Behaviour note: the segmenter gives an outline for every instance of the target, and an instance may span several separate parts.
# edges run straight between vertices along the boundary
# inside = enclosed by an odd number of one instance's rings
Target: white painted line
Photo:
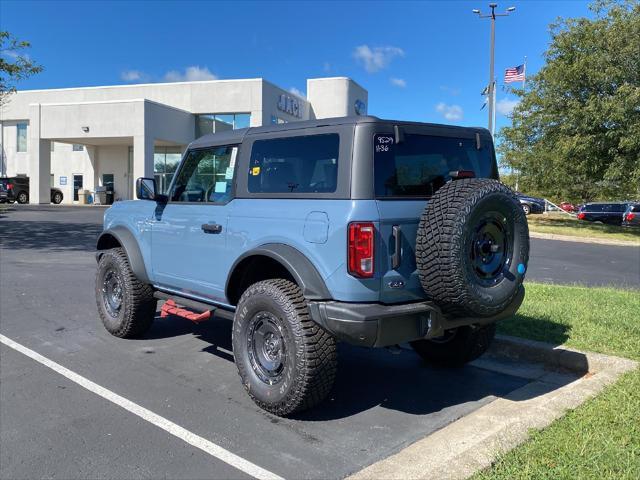
[[[274,480],[284,480],[283,478],[250,462],[231,452],[151,411],[97,384],[1,334],[0,335],[0,342],[51,369],[79,385],[147,421],[191,445],[243,472],[257,479]]]

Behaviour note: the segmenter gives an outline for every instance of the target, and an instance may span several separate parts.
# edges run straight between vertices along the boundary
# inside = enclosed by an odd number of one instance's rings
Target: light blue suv
[[[494,336],[496,321],[514,314],[524,298],[523,280],[528,259],[529,241],[526,219],[513,192],[499,182],[491,135],[483,129],[381,120],[374,117],[347,117],[239,130],[205,136],[190,144],[167,192],[157,192],[154,179],[137,180],[137,201],[116,202],[104,215],[104,230],[98,239],[96,290],[98,312],[107,330],[117,337],[141,336],[150,328],[156,314],[157,300],[163,300],[162,312],[201,321],[212,315],[232,319],[235,363],[248,393],[261,408],[283,416],[316,405],[330,392],[336,372],[336,340],[374,348],[408,342],[423,359],[445,365],[460,365],[483,354]]]

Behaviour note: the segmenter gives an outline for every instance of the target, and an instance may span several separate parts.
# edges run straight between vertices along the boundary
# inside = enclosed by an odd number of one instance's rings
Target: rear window
[[[253,143],[250,162],[248,185],[249,192],[256,193],[331,193],[336,191],[337,183],[337,172],[339,152],[339,134],[325,134],[323,135],[302,136],[264,140],[258,140]]]
[[[395,144],[393,135],[377,134],[374,138],[374,172],[376,197],[430,197],[449,180],[451,180],[450,172],[462,170],[473,171],[477,178],[495,178],[497,174],[491,149],[485,145],[478,149],[475,139],[406,134],[402,143]]]

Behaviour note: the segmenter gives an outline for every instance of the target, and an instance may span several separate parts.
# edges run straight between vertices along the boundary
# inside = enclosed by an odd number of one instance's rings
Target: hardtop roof
[[[442,124],[382,119],[374,116],[346,116],[332,118],[297,121],[284,124],[276,124],[257,127],[253,127],[208,134],[198,138],[190,144],[190,148],[201,148],[209,146],[235,144],[241,143],[247,135],[251,135],[313,128],[338,125],[352,125],[372,123],[390,124],[402,126],[421,126],[434,127],[455,130],[471,130],[479,133],[488,134],[488,129],[477,127],[466,127]]]

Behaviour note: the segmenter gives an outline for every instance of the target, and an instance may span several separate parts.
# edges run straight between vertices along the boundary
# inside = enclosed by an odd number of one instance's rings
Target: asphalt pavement
[[[96,312],[94,289],[95,261],[93,251],[104,209],[81,207],[17,207],[8,213],[0,213],[0,333],[123,398],[277,475],[287,478],[341,478],[392,454],[495,399],[523,386],[528,380],[472,366],[451,370],[428,367],[410,350],[395,354],[383,349],[373,350],[340,345],[338,378],[330,398],[318,408],[289,419],[275,417],[254,406],[240,383],[231,353],[230,322],[218,319],[197,325],[178,318],[156,319],[151,331],[141,340],[123,340],[110,336],[101,325]],[[0,348],[0,478],[246,478],[247,474],[187,443],[3,344]],[[566,282],[585,280],[575,268],[546,270],[552,259],[581,258],[567,251],[575,244],[534,239],[528,279],[553,280],[559,271]],[[618,264],[598,259],[598,275],[606,275],[607,283],[640,283]],[[633,263],[639,253],[627,247],[612,247],[611,255]]]

